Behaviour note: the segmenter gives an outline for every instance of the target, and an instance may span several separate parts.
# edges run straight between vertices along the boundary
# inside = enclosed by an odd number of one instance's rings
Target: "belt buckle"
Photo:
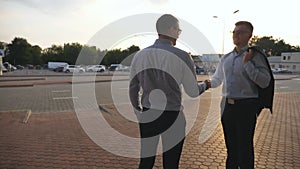
[[[235,104],[235,100],[233,99],[227,99],[228,104],[233,104],[231,105]]]

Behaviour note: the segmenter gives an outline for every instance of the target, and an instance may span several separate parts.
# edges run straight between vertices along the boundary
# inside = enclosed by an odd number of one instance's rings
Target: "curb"
[[[108,80],[104,80],[86,81],[77,81],[73,82],[72,80],[64,81],[57,81],[39,82],[22,83],[8,84],[2,84],[0,83],[0,88],[11,87],[32,87],[37,85],[41,85],[60,84],[65,84],[65,83],[69,84],[73,84],[92,83],[106,82],[117,81],[125,81],[130,79],[106,79]],[[22,79],[0,79],[0,82],[20,81],[22,82],[22,81],[41,80],[45,80],[45,78],[24,78]],[[59,75],[52,74],[48,75],[38,75],[32,74],[34,75],[25,75],[25,77],[29,77],[46,76],[73,76],[73,74]],[[295,78],[299,78],[300,76],[300,75],[296,76],[283,78],[275,78],[275,81],[284,80],[289,80]],[[96,75],[94,74],[85,74],[84,76],[88,75],[89,76],[113,76],[115,75],[109,74]],[[6,75],[1,77],[24,77],[24,75],[9,75],[11,76]],[[116,75],[119,76],[127,76],[129,75],[119,74],[121,75]],[[198,82],[203,82],[200,80],[198,80]],[[77,73],[76,76],[78,76]]]
[[[23,84],[25,83],[21,84],[23,83],[17,84],[3,84],[1,85],[0,83],[0,88],[11,87],[31,87],[39,85],[43,85],[58,84],[75,84],[92,83],[106,82],[117,81],[126,81],[130,79],[111,79],[109,80],[104,80],[88,81],[75,81],[77,82],[69,81],[62,81],[44,82],[46,83],[40,82],[34,82],[27,84],[29,83]]]

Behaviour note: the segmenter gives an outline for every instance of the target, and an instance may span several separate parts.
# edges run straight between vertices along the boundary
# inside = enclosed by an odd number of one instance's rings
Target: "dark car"
[[[200,67],[196,67],[196,73],[199,74],[205,74],[205,72],[204,68]]]
[[[41,65],[37,65],[36,64],[35,69],[40,70],[42,68]]]
[[[64,68],[64,66],[61,66],[57,67],[54,69],[52,70],[55,72],[63,72]]]
[[[34,66],[29,64],[27,66],[28,69],[34,69]]]
[[[117,71],[121,66],[121,64],[111,64],[111,66],[107,69],[110,71]]]
[[[19,70],[23,70],[24,68],[24,66],[18,65],[15,67]]]

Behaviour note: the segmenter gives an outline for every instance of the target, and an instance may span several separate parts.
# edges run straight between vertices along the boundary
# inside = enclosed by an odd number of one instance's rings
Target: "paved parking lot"
[[[17,111],[1,110],[0,117],[0,168],[85,168],[116,169],[132,169],[137,168],[138,162],[137,158],[122,157],[111,153],[95,143],[88,135],[79,123],[77,114],[74,111],[34,113],[30,116],[27,123],[22,123],[27,111]],[[282,90],[276,92],[274,103],[274,114],[270,115],[267,111],[262,112],[259,117],[255,135],[255,168],[287,168],[296,169],[300,168],[300,91],[292,92],[283,87]],[[195,168],[225,168],[225,164],[226,152],[222,130],[220,123],[210,138],[204,143],[199,143],[199,134],[202,129],[212,103],[209,97],[210,93],[206,92],[200,99],[200,107],[195,123],[189,133],[185,142],[182,157],[180,163],[180,168],[186,169]],[[107,104],[104,107],[107,112],[102,111],[102,115],[110,126],[119,132],[130,137],[138,137],[138,125],[122,117],[118,112],[113,105]],[[156,169],[162,169],[162,159],[159,155],[155,164]],[[113,144],[115,140],[107,140],[107,142]],[[99,138],[107,139],[105,135]],[[1,91],[9,88],[3,87]]]

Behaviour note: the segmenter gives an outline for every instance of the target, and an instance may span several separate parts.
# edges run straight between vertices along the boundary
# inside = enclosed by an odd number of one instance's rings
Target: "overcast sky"
[[[247,20],[253,23],[254,27],[254,35],[263,36],[271,36],[285,40],[285,42],[295,46],[300,44],[299,2],[295,0],[276,1],[262,0],[175,0],[71,0],[0,0],[0,9],[1,13],[0,18],[1,27],[0,36],[0,40],[8,43],[12,41],[14,37],[21,37],[26,39],[31,45],[38,45],[43,48],[49,47],[53,44],[60,45],[67,43],[78,42],[85,45],[96,33],[104,27],[122,18],[138,14],[149,13],[169,13],[190,23],[203,33],[218,53],[221,51],[223,38],[222,34],[224,29],[225,53],[232,49],[232,43],[230,31],[234,28],[234,23],[239,20]],[[138,41],[143,41],[143,37],[139,37]],[[236,10],[240,11],[235,14],[232,13]],[[213,16],[218,16],[218,18],[213,18]],[[225,24],[225,29],[222,28]],[[136,42],[133,39],[132,43]]]

